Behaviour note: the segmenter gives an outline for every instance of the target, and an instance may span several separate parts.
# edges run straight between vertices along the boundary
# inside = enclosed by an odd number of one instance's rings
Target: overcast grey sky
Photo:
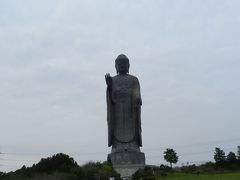
[[[212,160],[214,147],[218,146],[227,152],[235,151],[240,142],[240,135],[239,131],[240,123],[240,74],[239,70],[240,64],[239,56],[240,44],[240,1],[236,0],[88,0],[0,0],[0,7],[0,122],[0,152],[5,153],[0,155],[0,171],[14,170],[25,164],[30,165],[37,162],[42,158],[58,152],[63,152],[72,156],[80,164],[92,160],[106,161],[107,153],[111,151],[107,146],[107,128],[106,117],[105,86],[104,75],[108,72],[115,75],[114,60],[119,54],[124,53],[129,57],[131,66],[130,73],[138,77],[141,85],[143,104],[142,111],[143,149],[148,164],[158,164],[165,163],[162,157],[166,147],[174,147],[181,158],[179,164],[189,162],[197,162]]]

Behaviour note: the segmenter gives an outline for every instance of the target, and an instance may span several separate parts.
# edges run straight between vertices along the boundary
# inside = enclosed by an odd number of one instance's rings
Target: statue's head
[[[129,60],[126,55],[122,54],[120,55],[119,55],[115,61],[115,67],[118,75],[119,73],[122,74],[127,74],[129,71],[130,63],[129,65]]]

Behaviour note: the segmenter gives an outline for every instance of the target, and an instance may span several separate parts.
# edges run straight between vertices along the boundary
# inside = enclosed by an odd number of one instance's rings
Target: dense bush
[[[0,179],[6,175],[6,173],[2,172],[0,172]]]
[[[174,170],[170,167],[166,165],[161,164],[159,168],[161,174],[162,172],[163,174],[163,175],[169,172],[173,171]]]
[[[40,172],[45,172],[50,173],[58,171],[61,172],[70,172],[71,169],[78,166],[74,159],[65,154],[61,153],[54,155],[51,157],[43,159],[41,159],[39,163],[35,165],[32,166],[33,171]]]
[[[169,172],[173,171],[171,167],[163,165],[159,166],[161,167],[153,166],[147,166],[145,167],[146,168],[140,169],[133,175],[133,179],[136,180],[154,180],[156,176],[166,176]]]
[[[181,172],[186,173],[198,173],[199,172],[199,168],[194,164],[193,165],[185,166],[183,166],[180,168]]]
[[[215,163],[211,162],[206,162],[208,163],[203,164],[197,167],[199,167],[199,172],[211,173],[215,172]]]
[[[92,180],[99,179],[103,180],[107,180],[110,178],[108,177],[114,176],[116,180],[117,179],[120,179],[120,177],[113,169],[111,165],[107,162],[99,163],[101,162],[88,162],[81,167],[83,171],[83,176],[81,177],[85,177],[82,179]]]
[[[143,168],[145,169],[140,169],[133,175],[132,179],[135,180],[141,180],[139,179],[146,180],[154,180],[154,172],[153,168],[146,166],[148,167]]]

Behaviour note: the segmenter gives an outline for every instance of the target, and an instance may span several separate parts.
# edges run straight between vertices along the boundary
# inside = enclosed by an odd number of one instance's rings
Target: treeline
[[[177,173],[183,173],[198,174],[196,175],[203,174],[214,174],[218,173],[240,171],[240,146],[238,146],[236,155],[234,152],[229,152],[226,156],[226,153],[221,149],[217,147],[216,146],[215,151],[213,157],[215,161],[216,162],[209,162],[199,165],[194,164],[178,167],[172,168],[171,165],[174,161],[173,162],[174,158],[177,162],[178,157],[176,152],[172,148],[171,151],[168,148],[164,153],[164,158],[167,162],[171,162],[170,163],[170,166],[164,165],[163,164],[158,167],[156,166],[147,166],[143,169],[138,170],[133,176],[133,180],[144,179],[153,180],[158,176],[167,176],[168,174]],[[171,158],[166,158],[166,154],[171,154],[167,156],[173,157]]]
[[[219,169],[226,169],[233,170],[240,169],[240,146],[238,146],[237,151],[237,155],[233,152],[229,152],[226,156],[225,153],[222,149],[218,148],[215,148],[214,158],[215,162],[215,167]]]
[[[111,165],[107,162],[99,163],[101,162],[89,162],[81,166],[78,165],[76,161],[72,158],[65,154],[61,153],[49,157],[41,159],[39,163],[31,165],[33,167],[26,167],[24,166],[20,169],[13,172],[6,173],[0,172],[0,180],[31,180],[35,179],[48,180],[55,180],[53,179],[62,180],[93,180],[98,179],[105,180],[109,180],[109,177],[113,176],[117,179],[120,179],[118,174],[114,171]]]
[[[13,172],[6,173],[0,172],[0,180],[66,180],[109,180],[110,177],[114,177],[116,180],[120,179],[120,175],[115,172],[110,163],[106,162],[89,162],[81,166],[79,166],[75,160],[62,152],[51,157],[41,159],[37,164],[34,164],[30,167],[23,166],[22,168],[17,170]],[[176,163],[178,161],[178,157],[176,151],[172,149],[168,148],[164,153],[164,158],[168,163],[169,161],[169,165],[152,166],[147,166],[143,169],[138,170],[133,176],[133,180],[143,179],[147,179],[149,180],[154,179],[159,176],[166,176],[173,173],[185,173],[198,174],[226,172],[240,171],[240,145],[236,153],[230,152],[226,155],[224,151],[216,146],[215,151],[213,155],[215,162],[209,162],[199,165],[190,165],[172,168],[172,164]]]
[[[138,170],[133,176],[132,180],[137,180],[141,179],[146,180],[153,180],[160,176],[163,177],[167,176],[174,173],[185,174],[193,174],[197,175],[204,174],[214,174],[228,172],[235,172],[233,171],[239,172],[240,170],[240,160],[233,161],[235,162],[225,161],[226,162],[220,164],[216,162],[209,162],[199,165],[194,165],[196,164],[184,166],[171,168],[172,167],[164,165],[156,166],[147,166],[143,169]]]

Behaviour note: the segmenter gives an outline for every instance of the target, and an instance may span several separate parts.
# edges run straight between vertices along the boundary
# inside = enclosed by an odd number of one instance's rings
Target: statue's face
[[[126,59],[123,59],[119,60],[116,64],[116,70],[120,73],[128,73],[130,65],[129,66],[129,61]]]

